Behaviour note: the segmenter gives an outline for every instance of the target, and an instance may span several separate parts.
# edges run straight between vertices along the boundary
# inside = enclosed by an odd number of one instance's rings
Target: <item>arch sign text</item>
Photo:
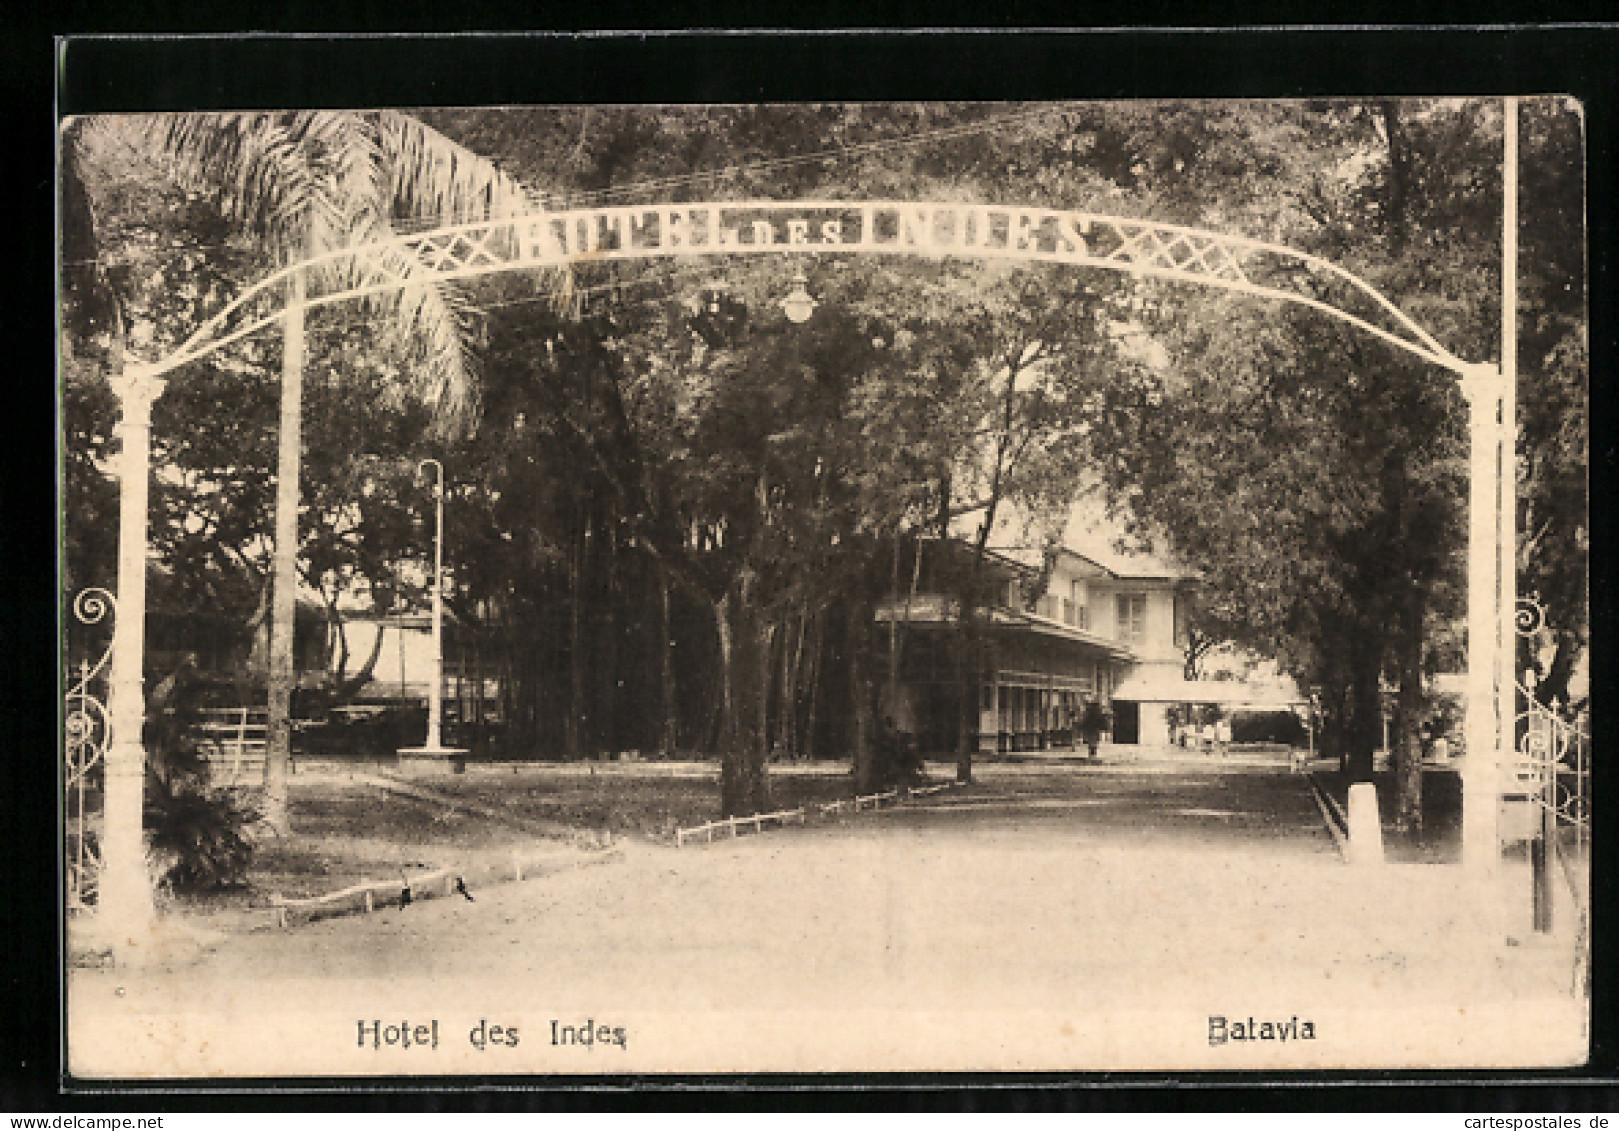
[[[245,291],[157,367],[165,372],[264,327],[280,315],[281,285],[292,273],[303,273],[305,305],[319,306],[432,281],[451,281],[506,271],[569,268],[591,263],[695,256],[850,253],[1013,260],[1105,269],[1213,287],[1311,307],[1454,373],[1468,367],[1365,281],[1326,260],[1273,243],[1159,222],[1048,208],[953,202],[847,201],[708,201],[546,211],[450,226],[336,250],[290,266]],[[341,262],[352,264],[355,271],[324,270]]]

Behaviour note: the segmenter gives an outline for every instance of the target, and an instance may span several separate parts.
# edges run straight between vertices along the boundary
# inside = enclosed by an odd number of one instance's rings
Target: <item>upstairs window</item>
[[[1117,640],[1129,643],[1143,643],[1146,639],[1146,594],[1136,594],[1120,593],[1117,597]]]
[[[1070,582],[1070,597],[1064,601],[1064,621],[1071,626],[1084,630],[1089,630],[1087,583],[1082,579],[1075,579]]]
[[[1085,605],[1078,603],[1070,598],[1064,598],[1063,603],[1063,620],[1067,625],[1083,630],[1088,630],[1088,610]]]

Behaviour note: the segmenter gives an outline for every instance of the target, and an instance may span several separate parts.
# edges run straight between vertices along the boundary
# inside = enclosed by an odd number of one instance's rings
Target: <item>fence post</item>
[[[1542,783],[1539,835],[1531,842],[1533,930],[1539,933],[1551,933],[1553,926],[1552,860],[1555,850],[1556,822],[1555,803],[1556,773],[1554,762],[1549,770],[1549,781]]]

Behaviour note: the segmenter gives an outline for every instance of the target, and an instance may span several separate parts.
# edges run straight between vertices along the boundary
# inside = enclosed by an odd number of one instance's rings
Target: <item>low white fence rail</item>
[[[312,897],[298,898],[271,893],[269,901],[276,925],[285,929],[294,913],[307,920],[362,911],[368,913],[379,907],[403,907],[415,902],[458,895],[474,900],[467,887],[509,880],[521,883],[527,878],[536,878],[556,871],[556,859],[546,856],[536,857],[515,851],[504,864],[492,862],[460,867],[446,867],[418,873],[401,873],[397,878],[361,881],[336,891]],[[616,858],[622,853],[609,849],[593,854],[599,860]],[[580,860],[572,865],[579,868],[595,861]]]
[[[735,839],[743,828],[751,827],[754,832],[763,832],[767,822],[775,821],[779,828],[794,820],[801,825],[806,821],[807,807],[802,806],[794,809],[720,819],[689,828],[676,828],[675,845],[683,848],[687,841],[702,838],[704,843],[712,843],[717,831]],[[957,782],[946,782],[922,787],[900,788],[815,805],[820,816],[826,816],[847,811],[859,812],[864,808],[877,809],[885,802],[895,802],[906,797],[926,796],[954,787]]]
[[[366,880],[346,888],[319,896],[304,898],[291,898],[271,893],[269,900],[275,912],[277,926],[288,927],[289,912],[297,912],[313,917],[324,912],[340,912],[361,906],[369,914],[378,903],[402,904],[442,894],[446,896],[454,894],[459,873],[451,869],[441,869],[424,874],[392,880],[372,881]]]

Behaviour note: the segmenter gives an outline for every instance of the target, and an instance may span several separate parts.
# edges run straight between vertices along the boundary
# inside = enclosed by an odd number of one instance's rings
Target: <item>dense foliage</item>
[[[1030,519],[1031,542],[1058,537],[1078,489],[1100,482],[1136,532],[1200,571],[1204,597],[1192,634],[1273,654],[1324,698],[1325,745],[1366,768],[1385,684],[1400,688],[1401,736],[1422,724],[1424,680],[1456,663],[1466,465],[1465,409],[1451,379],[1317,313],[1103,273],[982,262],[824,256],[579,265],[563,308],[547,284],[514,274],[473,281],[453,295],[434,341],[467,361],[462,433],[435,428],[409,388],[424,347],[377,311],[311,317],[299,569],[341,637],[342,609],[358,597],[381,610],[412,596],[399,564],[424,552],[415,460],[444,460],[451,604],[486,669],[502,676],[506,748],[523,756],[682,747],[720,756],[728,813],[767,806],[770,755],[850,755],[862,784],[894,780],[908,769],[876,725],[889,649],[871,633],[872,603],[913,583],[924,538],[964,532],[975,552],[957,575],[930,578],[962,599],[954,662],[964,690],[977,678],[984,544],[1011,510]],[[551,205],[721,198],[931,198],[1069,207],[1198,225],[1312,250],[1366,277],[1460,357],[1491,358],[1498,327],[1501,120],[1494,102],[815,106],[431,111],[419,119]],[[126,161],[86,168],[73,260],[97,261],[121,316],[81,286],[64,363],[71,583],[107,583],[112,495],[103,475],[113,409],[97,368],[132,326],[159,352],[287,248],[272,216],[237,195],[188,195],[161,168]],[[1567,699],[1568,677],[1585,645],[1585,328],[1580,119],[1555,99],[1525,102],[1520,393],[1521,575],[1549,607],[1542,691]],[[280,347],[270,338],[245,342],[188,371],[158,405],[154,535],[164,573],[157,601],[218,609],[245,626],[263,611]],[[313,147],[299,152],[337,200],[372,202],[354,216],[404,223],[411,183],[391,173],[379,198]],[[821,306],[805,325],[790,324],[776,305],[799,267]],[[428,133],[388,116],[395,152],[420,154]],[[252,131],[223,117],[200,123],[244,144]],[[310,137],[349,138],[333,123],[295,122]],[[227,151],[194,144],[193,177]],[[958,735],[963,773],[971,773],[967,710]]]
[[[1280,658],[1304,686],[1319,688],[1326,717],[1322,744],[1365,775],[1379,735],[1384,686],[1398,688],[1395,749],[1404,771],[1403,813],[1415,817],[1417,732],[1433,708],[1423,694],[1428,675],[1459,666],[1466,480],[1466,407],[1451,378],[1308,310],[1281,311],[1219,293],[1172,294],[1165,288],[1145,315],[1166,357],[1111,384],[1094,454],[1113,492],[1146,535],[1160,536],[1201,569],[1208,590],[1201,623],[1208,633]],[[1279,187],[1271,238],[1324,255],[1373,283],[1464,359],[1499,356],[1501,123],[1496,102],[1412,102],[1283,110],[1308,129],[1330,123],[1333,134],[1284,153],[1296,166]],[[1584,317],[1578,115],[1556,100],[1531,100],[1522,111],[1521,323],[1530,328],[1519,344],[1521,583],[1547,600],[1557,642],[1548,682],[1563,687],[1584,630]],[[1220,178],[1210,178],[1207,200],[1219,200]]]

